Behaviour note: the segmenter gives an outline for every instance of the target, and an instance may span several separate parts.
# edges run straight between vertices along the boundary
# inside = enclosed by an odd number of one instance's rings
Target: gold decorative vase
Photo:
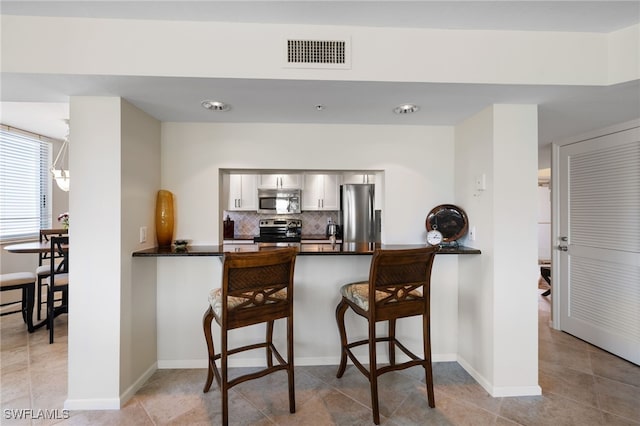
[[[159,190],[157,194],[156,202],[155,223],[158,246],[162,247],[171,246],[174,228],[174,210],[173,195],[170,191],[164,190]]]

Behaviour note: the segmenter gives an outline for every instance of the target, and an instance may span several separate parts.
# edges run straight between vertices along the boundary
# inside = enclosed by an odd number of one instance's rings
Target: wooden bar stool
[[[208,375],[203,392],[209,392],[214,375],[222,393],[222,404],[223,424],[228,425],[228,390],[232,387],[248,380],[259,378],[280,370],[286,370],[288,374],[289,400],[290,413],[295,413],[294,367],[293,360],[293,283],[294,267],[297,249],[293,248],[285,248],[253,252],[225,253],[223,260],[222,288],[211,290],[209,298],[209,306],[203,317],[203,327],[208,350]],[[265,347],[267,367],[254,373],[243,375],[228,381],[228,357],[238,353]],[[266,322],[266,338],[264,342],[233,348],[228,348],[228,335],[230,330]],[[287,361],[283,358],[272,342],[274,321],[286,317],[287,327]],[[221,352],[216,354],[214,348],[211,325],[214,318],[221,329]],[[217,359],[221,361],[220,370],[216,364]],[[272,361],[275,356],[277,364]]]
[[[0,274],[0,291],[18,290],[22,290],[21,302],[21,308],[22,309],[3,313],[2,316],[15,313],[21,312],[25,323],[27,324],[27,328],[30,333],[34,331],[33,320],[34,298],[35,291],[36,275],[30,272],[20,272],[16,273]],[[19,302],[10,302],[8,303],[3,303],[2,306],[13,304]]]
[[[341,287],[342,299],[336,310],[336,318],[341,339],[341,359],[337,374],[338,379],[345,373],[348,356],[357,368],[367,377],[370,383],[373,417],[375,425],[380,423],[377,380],[379,376],[385,373],[420,365],[425,369],[429,407],[435,407],[431,355],[430,332],[430,278],[435,253],[439,250],[438,246],[425,248],[401,250],[386,250],[378,249],[373,253],[368,282],[347,284]],[[422,316],[423,358],[416,356],[395,338],[396,319],[417,316]],[[348,308],[368,320],[368,339],[348,343],[344,322],[345,314]],[[388,342],[389,354],[389,365],[377,366],[376,342]],[[367,344],[369,348],[369,370],[360,362],[352,352],[352,348]],[[389,325],[388,337],[376,337],[376,322],[388,321]],[[397,363],[395,356],[396,347],[409,357],[409,361]]]

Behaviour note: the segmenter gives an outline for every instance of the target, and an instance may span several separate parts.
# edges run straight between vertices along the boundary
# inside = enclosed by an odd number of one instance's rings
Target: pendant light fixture
[[[50,169],[52,175],[56,182],[56,183],[61,190],[67,192],[69,191],[69,174],[68,165],[65,170],[65,164],[67,164],[67,160],[69,140],[69,120],[65,120],[67,127],[67,132],[65,138],[59,151]],[[56,167],[60,160],[60,165],[58,169]]]

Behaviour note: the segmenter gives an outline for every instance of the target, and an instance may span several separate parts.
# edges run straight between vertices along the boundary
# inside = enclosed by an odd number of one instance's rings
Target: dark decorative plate
[[[443,204],[432,209],[427,216],[426,221],[426,229],[429,231],[436,229],[442,233],[443,238],[443,242],[449,242],[457,240],[466,234],[468,229],[468,219],[466,214],[462,208],[449,204]]]

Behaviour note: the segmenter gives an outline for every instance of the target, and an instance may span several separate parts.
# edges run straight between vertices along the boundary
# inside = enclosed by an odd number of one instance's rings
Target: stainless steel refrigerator
[[[380,211],[375,211],[375,184],[345,184],[341,186],[340,203],[340,214],[342,230],[342,239],[344,243],[371,243],[380,241]]]

